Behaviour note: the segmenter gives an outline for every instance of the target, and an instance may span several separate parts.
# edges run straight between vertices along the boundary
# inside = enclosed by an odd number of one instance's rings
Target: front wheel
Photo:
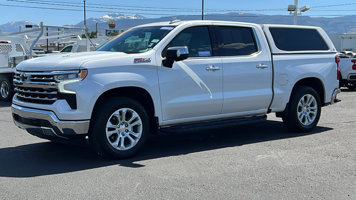
[[[149,117],[144,107],[138,102],[136,100],[124,97],[112,97],[100,106],[95,112],[93,118],[93,123],[90,129],[89,138],[90,142],[99,155],[106,157],[119,158],[124,158],[132,156],[140,150],[144,143],[149,133],[150,128]]]
[[[287,128],[293,131],[309,132],[315,128],[320,118],[321,110],[321,101],[319,96],[317,92],[313,88],[305,86],[303,86],[296,89],[292,96],[289,104],[283,117],[282,116],[283,121]]]

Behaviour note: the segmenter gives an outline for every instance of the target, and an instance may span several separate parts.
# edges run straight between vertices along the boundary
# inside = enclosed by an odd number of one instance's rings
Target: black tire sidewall
[[[7,102],[11,100],[13,95],[13,90],[12,85],[10,81],[6,79],[4,79],[0,81],[0,88],[1,88],[3,83],[6,82],[7,86],[8,84],[9,89],[9,93],[7,97],[5,98],[4,99],[0,93],[0,100]]]
[[[286,123],[287,127],[294,131],[297,131],[308,132],[315,128],[319,121],[321,113],[321,102],[320,98],[318,94],[313,88],[305,86],[304,86],[296,89],[296,90],[292,96],[292,98],[289,105],[288,113],[285,120],[285,125]],[[311,95],[316,99],[317,103],[317,114],[316,118],[313,123],[307,126],[304,125],[299,121],[297,113],[297,107],[300,99],[306,94],[310,94]]]
[[[105,157],[120,158],[126,158],[134,155],[141,149],[145,142],[149,133],[150,128],[149,117],[146,111],[142,105],[136,101],[132,99],[124,97],[113,97],[100,106],[95,112],[93,118],[93,124],[90,131],[89,137],[92,144],[96,150],[98,154]],[[132,109],[137,112],[141,119],[143,124],[143,129],[141,137],[137,144],[129,150],[121,151],[116,149],[110,145],[106,137],[106,124],[109,118],[113,113],[119,109],[124,107]]]

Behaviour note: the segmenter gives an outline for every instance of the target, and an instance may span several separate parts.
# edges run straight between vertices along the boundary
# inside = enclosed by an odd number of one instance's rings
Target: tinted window
[[[315,50],[329,50],[329,48],[317,30],[313,29],[290,28],[270,28],[270,31],[277,48],[281,50],[288,51],[294,51]]]
[[[220,26],[216,27],[216,36],[218,40],[218,49],[219,55],[224,56],[230,56],[249,55],[258,51],[256,43],[254,38],[252,29],[251,28],[241,27],[223,27]]]
[[[189,56],[192,57],[203,57],[212,56],[211,42],[210,39],[208,27],[192,27],[184,30],[175,37],[166,48],[170,47],[181,46],[187,46],[189,51]],[[162,54],[163,57],[165,57],[165,50]]]

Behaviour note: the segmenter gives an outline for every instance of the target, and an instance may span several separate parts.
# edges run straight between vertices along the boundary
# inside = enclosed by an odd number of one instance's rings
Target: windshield
[[[74,46],[68,46],[66,47],[59,52],[71,52],[73,47]]]
[[[97,50],[100,51],[122,52],[127,53],[141,53],[146,52],[150,50],[175,27],[173,26],[154,26],[150,27],[143,27],[135,28],[121,35],[115,39],[105,44]]]

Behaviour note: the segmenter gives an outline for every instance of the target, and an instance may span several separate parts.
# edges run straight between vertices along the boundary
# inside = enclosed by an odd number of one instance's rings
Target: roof
[[[243,24],[248,25],[257,25],[254,23],[240,22],[232,21],[228,21],[210,20],[188,20],[186,21],[175,20],[171,21],[160,22],[145,24],[137,26],[138,27],[155,26],[175,26],[188,23],[198,23],[202,24],[219,23],[229,23],[243,25]]]
[[[235,21],[207,20],[188,20],[186,21],[175,20],[171,21],[168,21],[160,22],[145,24],[137,26],[138,27],[157,26],[177,26],[182,24],[191,23],[207,24],[214,23],[225,23],[233,25],[259,25],[255,23],[240,22],[236,21]],[[260,24],[260,26],[275,27],[294,28],[302,28],[315,29],[320,27],[314,26],[307,26],[297,25],[277,24]]]
[[[276,27],[291,28],[308,28],[310,29],[313,28],[311,29],[320,28],[316,26],[311,26],[299,25],[295,25],[279,24],[261,24],[261,26]]]

